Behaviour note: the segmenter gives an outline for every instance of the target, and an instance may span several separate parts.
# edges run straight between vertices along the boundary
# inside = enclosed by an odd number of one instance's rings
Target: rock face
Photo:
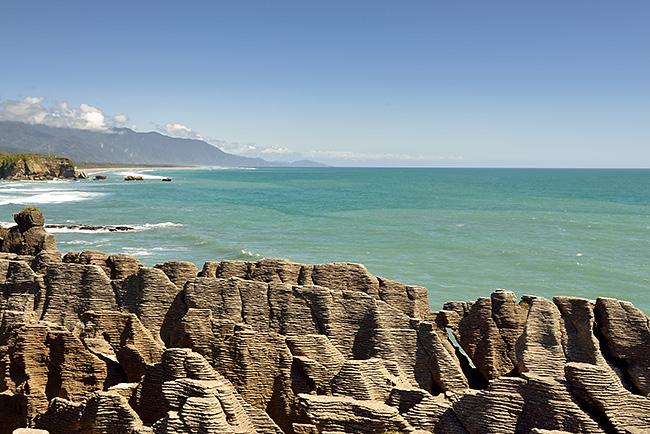
[[[63,157],[48,156],[33,154],[0,154],[0,179],[17,180],[44,180],[56,178],[66,178],[73,179],[77,177],[74,164],[70,159]]]
[[[45,221],[43,215],[38,208],[32,207],[27,207],[13,216],[17,226],[11,227],[3,234],[1,251],[15,253],[19,255],[35,255],[44,250],[56,250],[56,242],[54,236],[47,232],[44,227]]]
[[[38,252],[7,252],[0,255],[0,434],[20,429],[42,430],[51,434],[140,433],[420,433],[649,433],[650,319],[629,303],[600,297],[596,302],[570,297],[543,298],[526,296],[519,301],[512,292],[501,290],[472,302],[449,302],[438,313],[429,309],[426,290],[373,276],[362,265],[345,263],[307,265],[281,260],[207,262],[201,272],[190,262],[172,261],[147,269],[133,256],[92,251],[61,253],[47,248]],[[18,229],[42,227],[44,220],[41,213],[21,213],[16,219]]]

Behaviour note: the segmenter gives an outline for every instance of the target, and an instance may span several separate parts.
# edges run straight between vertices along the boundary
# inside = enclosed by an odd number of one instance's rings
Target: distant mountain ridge
[[[5,121],[0,121],[0,150],[4,152],[50,154],[69,158],[78,163],[109,163],[130,164],[241,167],[323,166],[321,164],[305,160],[294,163],[269,162],[260,158],[249,158],[227,153],[201,140],[171,137],[155,132],[136,132],[127,128],[98,131],[51,127],[44,125]]]

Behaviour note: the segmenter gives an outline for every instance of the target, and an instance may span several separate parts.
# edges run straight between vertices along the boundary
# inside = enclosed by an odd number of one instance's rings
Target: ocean
[[[201,269],[204,262],[230,259],[255,261],[264,258],[283,258],[302,263],[348,262],[362,263],[377,276],[428,288],[431,308],[438,311],[446,300],[474,300],[502,287],[518,294],[548,297],[569,295],[593,299],[601,295],[630,301],[645,312],[650,314],[650,170],[586,169],[445,169],[306,168],[216,169],[161,169],[104,172],[107,180],[0,181],[0,218],[4,226],[13,225],[12,214],[27,206],[38,206],[50,225],[132,226],[133,231],[84,230],[63,228],[52,229],[61,253],[90,249],[136,255],[145,266],[176,260],[192,261]],[[144,181],[123,181],[127,174],[142,174]],[[160,182],[169,176],[173,182]]]

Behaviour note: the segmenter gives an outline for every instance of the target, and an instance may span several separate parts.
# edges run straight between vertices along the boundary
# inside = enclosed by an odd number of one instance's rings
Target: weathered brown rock
[[[43,279],[36,275],[29,265],[23,261],[0,259],[0,312],[3,310],[10,310],[23,312],[27,314],[32,314],[37,319],[40,317],[39,306],[37,306],[37,300],[41,295],[44,289]]]
[[[564,379],[563,369],[566,362],[565,352],[562,340],[564,331],[560,312],[554,303],[543,298],[535,298],[530,301],[528,317],[523,332],[517,343],[517,356],[519,372]]]
[[[134,256],[126,254],[110,254],[106,261],[107,265],[111,270],[111,279],[118,280],[123,279],[129,276],[137,273],[139,269],[143,267],[142,263]]]
[[[110,391],[99,391],[91,394],[84,400],[78,403],[73,402],[60,398],[55,398],[50,406],[37,423],[37,427],[46,429],[50,434],[92,434],[96,433],[109,434],[127,434],[135,433],[138,428],[142,426],[142,421],[129,405],[126,399],[118,393]]]
[[[597,410],[618,433],[650,433],[650,398],[633,394],[623,387],[619,378],[606,369],[593,364],[579,363],[572,362],[566,365],[566,377],[571,384],[572,390],[577,397],[588,406]]]
[[[42,320],[62,325],[71,330],[81,326],[81,322],[84,312],[91,310],[113,310],[117,308],[114,292],[110,281],[101,267],[96,265],[84,265],[72,263],[49,264],[45,277],[45,282],[47,303],[44,304]]]
[[[194,433],[199,432],[228,433],[234,432],[280,434],[281,432],[268,416],[246,404],[227,380],[213,369],[203,357],[186,349],[170,349],[164,353],[160,364],[145,375],[139,397],[136,398],[136,408],[153,410],[163,414],[153,425],[153,433]],[[141,394],[146,389],[157,389],[162,394]],[[157,397],[160,401],[152,401],[151,397]]]
[[[126,375],[125,381],[134,382],[140,381],[145,372],[147,366],[160,362],[164,348],[155,340],[151,334],[139,321],[135,314],[123,313],[112,311],[89,311],[84,314],[84,330],[81,336],[82,341],[94,354],[117,362]]]
[[[374,434],[385,432],[414,433],[415,429],[400,415],[396,408],[376,401],[361,401],[346,397],[332,397],[301,394],[300,399],[300,406],[307,416],[310,423],[314,426],[318,433],[332,432],[363,433],[370,433]]]
[[[645,395],[650,394],[650,319],[641,311],[628,302],[607,298],[598,298],[596,302],[595,311],[596,318],[610,356],[614,357],[625,365],[626,371],[635,387]]]
[[[159,268],[139,268],[137,273],[120,280],[115,280],[113,284],[117,297],[117,303],[122,311],[135,313],[142,323],[161,344],[171,346],[183,339],[178,334],[180,327],[180,321],[186,311],[182,290],[172,283],[164,272]],[[93,310],[102,310],[98,307]]]
[[[503,377],[492,381],[487,389],[462,396],[453,404],[454,412],[464,427],[471,433],[528,433],[534,428],[553,430],[558,429],[573,433],[604,433],[603,429],[578,404],[570,394],[566,384],[547,376],[541,377],[531,376],[526,378]]]
[[[47,409],[49,400],[55,397],[63,397],[75,401],[81,400],[90,392],[102,389],[106,375],[106,367],[104,363],[88,351],[78,339],[65,329],[53,329],[45,325],[27,325],[13,321],[9,323],[3,321],[3,329],[7,345],[0,348],[0,387],[7,396],[19,396],[23,398],[17,401],[20,405],[16,410],[21,418],[23,426],[31,424]]]
[[[34,154],[3,154],[0,154],[0,179],[19,180],[44,180],[56,178],[67,178],[71,179],[75,178],[75,168],[74,164],[70,159],[63,157],[49,156]]]
[[[469,387],[469,383],[454,349],[446,335],[441,337],[440,329],[431,323],[425,322],[418,323],[418,333],[420,344],[429,356],[428,367],[433,380],[440,389],[444,391],[457,390],[462,390]]]
[[[157,264],[153,267],[156,268],[161,269],[176,286],[182,289],[187,281],[198,276],[199,272],[198,268],[193,263],[185,261],[172,261],[161,264]]]
[[[311,265],[296,263],[287,260],[266,258],[256,262],[236,261],[206,262],[200,274],[201,277],[212,277],[225,278],[236,277],[247,280],[263,281],[269,283],[285,283],[295,285],[314,285],[326,287],[336,290],[347,290],[362,291],[395,307],[411,317],[427,320],[432,320],[433,314],[429,306],[426,289],[421,287],[412,286],[373,276],[362,264],[348,263],[336,263]]]
[[[19,228],[24,229],[28,229],[32,227],[39,226],[44,226],[45,222],[44,217],[42,213],[38,208],[32,207],[25,207],[22,211],[13,215],[14,220],[17,224]]]
[[[440,313],[429,310],[425,289],[374,277],[362,265],[345,263],[307,265],[272,258],[255,262],[229,261],[206,263],[201,272],[190,262],[172,261],[148,269],[130,255],[111,255],[97,251],[71,252],[61,258],[58,251],[44,250],[34,255],[0,254],[0,434],[25,426],[45,428],[52,434],[228,432],[277,434],[350,432],[451,433],[552,433],[645,432],[648,397],[642,395],[648,368],[648,317],[629,304],[602,298],[596,303],[570,297],[555,297],[554,302],[526,295],[519,304],[513,292],[500,290],[475,302],[449,302]],[[447,337],[451,328],[461,346],[489,383],[477,382],[468,361]],[[23,227],[41,222],[37,217],[21,220]]]
[[[456,339],[484,377],[490,380],[512,372],[515,367],[515,362],[508,357],[508,348],[492,316],[492,303],[490,298],[485,297],[477,300],[472,306],[468,314],[460,320],[457,331],[455,331]]]
[[[14,215],[14,219],[17,225],[8,229],[3,235],[2,246],[2,252],[6,252],[15,253],[19,255],[35,255],[44,250],[56,250],[56,242],[54,236],[44,229],[44,219],[43,215],[38,208],[32,207],[26,207],[20,212]]]
[[[55,264],[63,262],[61,253],[56,250],[43,250],[36,254],[34,261],[32,263],[32,267],[34,271],[41,274],[45,274],[48,266],[51,264]]]

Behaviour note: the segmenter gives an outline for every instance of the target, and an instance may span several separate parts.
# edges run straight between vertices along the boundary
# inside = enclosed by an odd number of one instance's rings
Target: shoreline
[[[129,166],[123,167],[109,167],[105,168],[99,167],[93,167],[87,168],[77,169],[78,172],[84,172],[89,175],[107,172],[132,171],[157,170],[179,170],[202,169],[206,168],[203,166]]]

